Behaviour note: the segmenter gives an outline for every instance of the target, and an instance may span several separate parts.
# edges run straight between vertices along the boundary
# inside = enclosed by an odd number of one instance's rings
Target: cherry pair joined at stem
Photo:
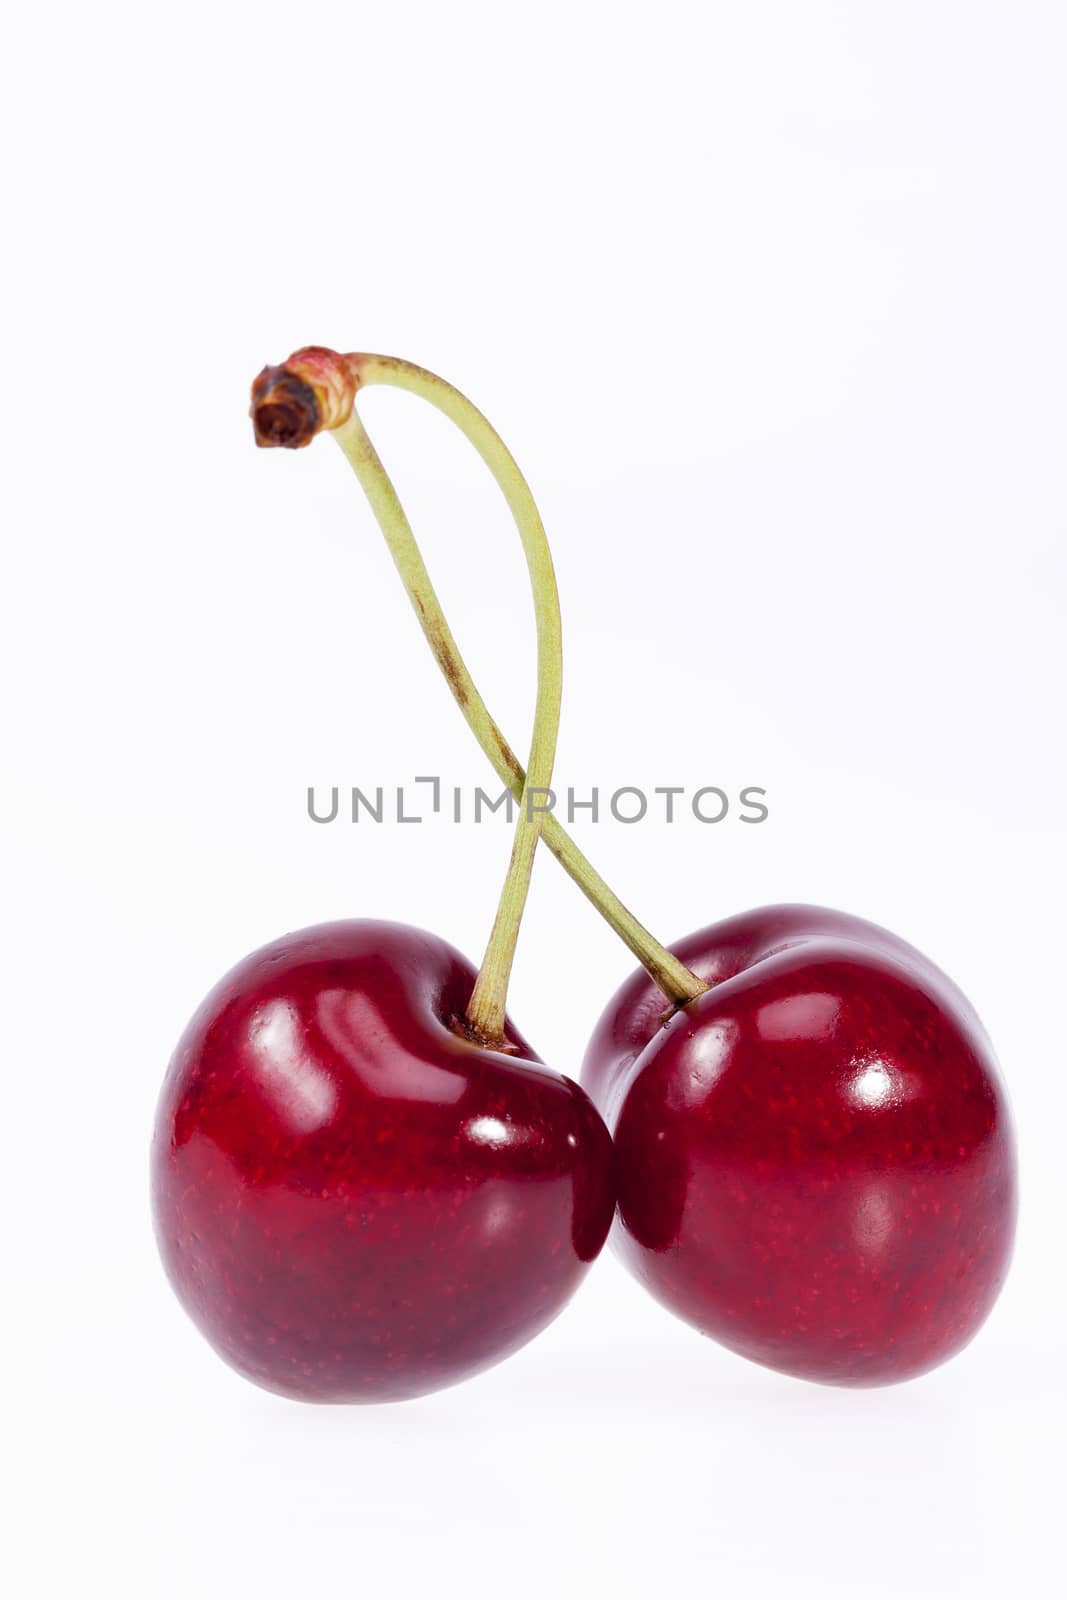
[[[1015,1222],[1015,1157],[1010,1121],[990,1045],[967,1000],[920,952],[869,923],[812,907],[771,907],[710,926],[670,950],[657,943],[608,888],[552,815],[520,806],[511,861],[480,975],[433,936],[388,924],[346,923],[291,936],[249,958],[205,1001],[174,1056],[160,1109],[154,1159],[157,1230],[172,1282],[206,1335],[241,1371],[287,1394],[324,1399],[393,1399],[453,1382],[517,1348],[560,1309],[604,1240],[618,1183],[617,1244],[624,1261],[667,1306],[732,1349],[780,1370],[839,1384],[885,1383],[916,1375],[960,1349],[985,1318],[1007,1270]],[[477,740],[514,795],[550,784],[559,714],[559,605],[544,531],[525,480],[487,420],[453,387],[405,361],[308,348],[261,374],[252,391],[257,443],[295,447],[332,431],[365,489],[432,649]],[[358,391],[375,381],[405,388],[432,402],[461,427],[494,474],[516,519],[530,571],[538,623],[538,700],[527,774],[491,717],[455,645],[400,502],[355,409]],[[539,836],[643,964],[605,1010],[588,1050],[582,1079],[615,1140],[576,1085],[540,1066],[504,1018],[506,987]]]

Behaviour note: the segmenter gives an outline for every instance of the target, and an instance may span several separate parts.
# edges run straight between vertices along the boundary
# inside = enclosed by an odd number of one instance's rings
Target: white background
[[[1063,654],[1066,26],[1060,4],[1018,3],[384,4],[19,7],[5,23],[4,492],[9,573],[4,602],[6,890],[3,1099],[5,1448],[14,1470],[3,1562],[13,1597],[561,1596],[1043,1596],[1059,1589],[1064,1427]],[[806,1386],[744,1364],[670,1319],[607,1256],[550,1332],[488,1377],[414,1405],[360,1410],[302,1408],[254,1390],[222,1366],[178,1309],[156,1261],[145,1196],[153,1101],[174,1039],[202,993],[244,951],[291,927],[351,913],[417,921],[479,955],[509,848],[504,826],[314,827],[304,815],[306,785],[400,784],[423,772],[469,787],[490,777],[425,652],[359,488],[328,441],[298,455],[255,452],[245,411],[253,373],[308,340],[403,354],[450,376],[495,419],[535,485],[557,555],[568,648],[560,782],[768,788],[768,823],[576,825],[596,863],[664,938],[762,901],[809,898],[879,920],[922,946],[970,991],[996,1040],[1020,1123],[1024,1214],[1013,1276],[986,1330],[958,1361],[911,1387],[856,1394]],[[363,412],[399,482],[477,681],[521,749],[532,704],[532,630],[519,550],[491,484],[449,426],[405,395],[372,393]],[[512,1013],[546,1058],[569,1072],[629,959],[547,856],[538,870],[514,979]]]

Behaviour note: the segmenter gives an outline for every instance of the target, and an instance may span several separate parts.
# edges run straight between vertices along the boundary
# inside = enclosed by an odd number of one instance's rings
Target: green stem
[[[537,634],[537,694],[526,781],[522,790],[511,855],[490,937],[467,1010],[467,1020],[474,1035],[492,1045],[503,1042],[507,989],[545,811],[536,802],[551,786],[559,724],[562,681],[562,641],[558,594],[548,541],[533,496],[515,461],[486,418],[441,379],[407,363],[378,357],[361,357],[358,366],[360,387],[376,382],[391,383],[427,399],[457,424],[489,466],[509,505],[523,545],[534,599]],[[354,467],[383,527],[395,530],[396,496],[381,496],[385,472],[354,407],[348,420],[334,434]]]
[[[489,712],[470,675],[447,622],[398,495],[354,408],[346,421],[332,430],[367,495],[427,640],[467,722],[498,775],[522,805],[511,866],[522,841],[524,854],[514,875],[509,871],[484,969],[482,990],[499,988],[497,929],[501,971],[508,938],[513,953],[518,914],[521,918],[538,831],[557,859],[674,1005],[682,1005],[704,992],[707,986],[650,934],[610,889],[552,813],[535,812],[532,823],[525,822],[533,789],[549,786],[552,761],[548,760],[548,778],[535,771],[532,751],[528,776]],[[542,525],[528,488],[510,453],[482,414],[453,386],[409,363],[381,356],[361,355],[348,358],[359,388],[376,382],[406,389],[435,405],[455,423],[477,449],[498,482],[519,525],[538,605],[539,647],[539,705],[541,665],[550,673],[552,629],[548,630],[549,647],[542,652],[542,610],[551,611],[557,606],[554,576]],[[491,952],[495,970],[485,975]],[[504,982],[512,964],[507,956]],[[555,681],[557,715],[559,680]]]

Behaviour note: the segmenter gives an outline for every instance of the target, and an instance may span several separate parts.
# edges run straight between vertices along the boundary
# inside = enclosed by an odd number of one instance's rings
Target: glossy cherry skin
[[[152,1157],[153,1212],[163,1262],[180,1300],[213,1347],[246,1377],[285,1396],[314,1401],[386,1401],[418,1396],[468,1377],[518,1349],[549,1323],[566,1303],[605,1241],[614,1207],[611,1144],[603,1122],[580,1087],[541,1063],[509,1024],[513,1055],[483,1048],[454,1032],[474,987],[475,971],[452,947],[430,934],[392,923],[347,920],[289,935],[245,958],[208,996],[187,1027],[171,1062],[158,1110]]]
[[[742,914],[693,934],[673,948],[712,988],[665,1023],[663,996],[642,971],[626,981],[602,1016],[589,1047],[582,1079],[614,1133],[620,1204],[612,1241],[633,1272],[664,1305],[734,1351],[783,1372],[836,1385],[878,1385],[911,1378],[947,1359],[969,1341],[989,1312],[1008,1269],[1016,1217],[1016,1161],[1010,1117],[991,1048],[973,1010],[960,991],[919,952],[884,930],[850,916],[806,906],[778,906]]]

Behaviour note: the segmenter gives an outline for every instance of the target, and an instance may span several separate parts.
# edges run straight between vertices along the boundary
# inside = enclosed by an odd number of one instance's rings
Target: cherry
[[[610,1139],[583,1090],[542,1063],[508,1022],[505,1049],[488,1049],[466,1037],[461,1022],[475,982],[474,968],[443,940],[405,925],[348,920],[280,938],[241,962],[202,1003],[177,1047],[163,1088],[151,1160],[157,1237],[168,1274],[182,1303],[215,1349],[245,1376],[282,1395],[315,1401],[384,1401],[413,1397],[468,1377],[524,1345],[560,1312],[605,1241],[613,1210]]]
[[[832,1384],[875,1385],[910,1378],[944,1361],[971,1340],[995,1301],[1009,1265],[1016,1211],[1016,1163],[1010,1118],[991,1047],[967,999],[926,957],[887,931],[848,915],[806,906],[778,906],[745,913],[694,933],[674,947],[675,954],[710,987],[702,997],[664,1017],[664,996],[644,970],[633,974],[605,1009],[589,1045],[581,1079],[614,1132],[620,1198],[614,1242],[625,1263],[664,1305],[730,1349],[780,1371]]]
[[[557,1314],[606,1240],[614,1204],[611,1138],[584,1091],[541,1064],[506,1020],[506,993],[544,812],[524,802],[492,931],[478,974],[442,940],[407,927],[372,921],[341,922],[290,935],[245,959],[203,1002],[177,1048],[159,1104],[153,1159],[154,1208],[161,1254],[180,1299],[215,1348],[247,1377],[294,1398],[340,1401],[404,1399],[461,1380],[519,1348]],[[520,796],[551,783],[558,728],[561,673],[560,619],[552,560],[534,499],[516,464],[486,419],[448,384],[406,364],[309,347],[257,378],[251,398],[257,444],[299,448],[322,430],[334,431],[369,486],[402,570],[415,568],[430,589],[417,549],[404,547],[404,518],[354,406],[357,388],[400,370],[472,438],[506,494],[526,555],[537,620],[538,660],[536,710],[526,779],[516,760]],[[455,644],[427,607],[422,623],[444,665]]]

